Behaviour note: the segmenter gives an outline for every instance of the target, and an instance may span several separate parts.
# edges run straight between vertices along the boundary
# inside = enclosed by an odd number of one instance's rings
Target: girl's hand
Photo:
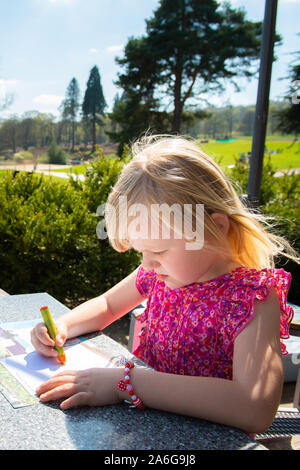
[[[48,357],[57,357],[58,353],[54,346],[55,342],[50,338],[48,331],[44,323],[42,322],[36,325],[31,331],[31,341],[37,352],[42,355]],[[56,343],[59,346],[63,346],[67,338],[67,328],[64,322],[57,320],[55,324],[57,330]]]
[[[117,390],[118,381],[122,378],[122,369],[114,368],[92,368],[87,370],[75,371],[62,371],[37,388],[36,392],[42,402],[45,402],[63,398],[67,398],[61,403],[60,407],[65,410],[73,407],[86,405],[91,406],[100,406],[116,404],[122,401],[118,395]]]

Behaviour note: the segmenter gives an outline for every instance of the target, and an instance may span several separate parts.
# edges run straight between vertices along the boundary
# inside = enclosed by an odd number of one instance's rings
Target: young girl
[[[267,429],[273,421],[281,396],[283,380],[282,354],[287,353],[281,338],[288,338],[288,332],[293,313],[287,302],[287,294],[291,279],[290,274],[281,269],[273,269],[273,255],[283,253],[299,262],[299,258],[286,241],[266,231],[262,216],[251,212],[242,204],[232,186],[220,168],[194,143],[184,138],[171,136],[146,137],[133,146],[133,158],[123,171],[109,197],[106,212],[106,225],[111,244],[119,253],[132,248],[142,253],[142,265],[108,292],[77,307],[57,320],[57,343],[62,346],[67,338],[104,328],[148,298],[147,305],[140,321],[145,322],[140,344],[134,353],[154,369],[133,368],[128,362],[124,380],[124,368],[90,369],[83,371],[63,371],[40,386],[37,392],[42,402],[62,398],[61,408],[66,409],[80,405],[100,406],[119,403],[132,397],[133,403],[140,408],[145,406],[209,420],[237,427],[249,432],[261,432]],[[43,323],[39,323],[32,331],[32,343],[40,354],[54,357],[57,353]]]

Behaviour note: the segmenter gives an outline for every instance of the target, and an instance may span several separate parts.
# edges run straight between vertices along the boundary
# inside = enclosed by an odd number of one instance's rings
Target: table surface
[[[254,450],[266,448],[238,429],[206,421],[151,409],[143,411],[129,408],[124,404],[102,407],[80,407],[64,411],[59,408],[59,404],[55,402],[48,404],[39,403],[21,408],[14,409],[1,392],[0,395],[0,449],[42,450],[53,449],[71,450],[75,449],[90,450],[212,450]],[[32,320],[40,317],[40,306],[48,305],[54,318],[66,312],[68,308],[46,293],[0,296],[0,324],[12,321]],[[129,358],[133,357],[129,351],[105,335],[101,334],[95,339],[104,351],[114,356],[124,355]],[[145,367],[143,363],[135,358],[136,366]]]

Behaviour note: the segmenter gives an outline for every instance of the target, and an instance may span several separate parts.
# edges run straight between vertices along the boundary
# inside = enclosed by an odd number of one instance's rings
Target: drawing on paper
[[[34,392],[38,386],[61,370],[81,370],[93,367],[115,367],[116,363],[114,358],[108,358],[104,356],[99,347],[93,343],[93,338],[101,332],[97,332],[72,339],[67,341],[64,346],[67,358],[67,362],[64,366],[54,358],[47,358],[40,355],[34,350],[30,340],[30,331],[38,321],[30,321],[28,322],[17,322],[2,324],[0,327],[0,391],[11,404],[15,408],[31,405],[39,401]]]

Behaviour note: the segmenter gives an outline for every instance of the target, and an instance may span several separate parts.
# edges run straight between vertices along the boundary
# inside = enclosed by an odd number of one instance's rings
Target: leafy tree
[[[117,92],[114,98],[114,102],[113,109],[112,113],[109,114],[109,118],[113,118],[119,104],[122,101],[123,97],[122,95],[121,98]],[[111,133],[114,134],[116,133],[118,128],[118,124],[115,119],[112,119],[111,122]]]
[[[113,142],[119,143],[118,150],[119,157],[122,153],[125,145],[134,137],[136,137],[144,133],[145,129],[153,130],[157,133],[161,133],[166,132],[170,124],[170,117],[168,113],[159,111],[149,102],[146,103],[141,100],[139,95],[130,91],[124,95],[115,103],[112,114],[110,112],[110,117],[114,123],[119,124],[116,128],[110,132],[107,132]]]
[[[39,113],[35,118],[35,123],[37,139],[37,145],[41,146],[42,147],[50,145],[54,139],[54,116],[47,114],[43,113]]]
[[[62,104],[62,112],[63,118],[69,120],[71,124],[71,130],[72,128],[71,135],[72,147],[72,151],[74,151],[75,139],[76,126],[76,122],[78,111],[80,107],[79,98],[80,100],[80,91],[78,83],[74,76],[69,84],[66,91],[66,95],[65,99]]]
[[[190,99],[198,100],[201,94],[224,89],[224,80],[234,81],[234,77],[254,75],[251,69],[253,61],[259,58],[261,29],[261,22],[247,21],[243,10],[234,10],[227,2],[221,6],[216,0],[160,0],[160,4],[153,17],[147,20],[147,36],[139,38],[130,38],[125,48],[125,57],[116,61],[125,69],[125,73],[119,75],[118,85],[122,87],[128,96],[136,95],[140,105],[144,104],[150,112],[158,109],[161,104],[167,105],[166,99],[171,97],[173,106],[172,124],[171,129],[174,133],[179,132],[184,108]]]
[[[254,108],[249,108],[244,114],[238,129],[243,135],[252,136],[253,134],[253,129],[255,113],[255,108],[253,107]]]
[[[30,111],[26,111],[23,115],[19,123],[20,145],[26,150],[31,146],[35,144],[36,138],[36,127],[35,116],[36,116],[35,112]]]
[[[296,58],[295,63],[290,65],[289,70],[289,79],[291,79],[291,85],[289,89],[286,97],[289,101],[290,105],[279,111],[278,110],[277,116],[279,121],[277,129],[288,134],[294,134],[296,138],[300,133],[300,99],[299,95],[300,83],[300,51],[296,53],[298,57]]]
[[[58,147],[57,146],[55,142],[54,143],[53,141],[48,150],[48,159],[49,163],[54,164],[66,164],[66,155],[64,151]]]
[[[19,120],[16,116],[12,116],[12,117],[4,121],[1,126],[0,135],[0,148],[4,148],[7,147],[11,149],[12,153],[16,153],[18,142],[19,144]]]
[[[92,131],[93,151],[94,153],[96,142],[96,124],[101,122],[101,115],[104,116],[104,111],[106,104],[101,83],[100,74],[97,66],[94,66],[91,71],[88,81],[82,106],[82,111],[84,118],[91,120],[92,124]]]
[[[198,109],[194,110],[190,109],[187,109],[187,110],[183,112],[182,119],[182,126],[181,124],[182,132],[183,134],[192,136],[193,137],[197,138],[199,133],[200,133],[200,129],[199,124],[205,119],[207,119],[211,117],[211,113],[207,110]]]

